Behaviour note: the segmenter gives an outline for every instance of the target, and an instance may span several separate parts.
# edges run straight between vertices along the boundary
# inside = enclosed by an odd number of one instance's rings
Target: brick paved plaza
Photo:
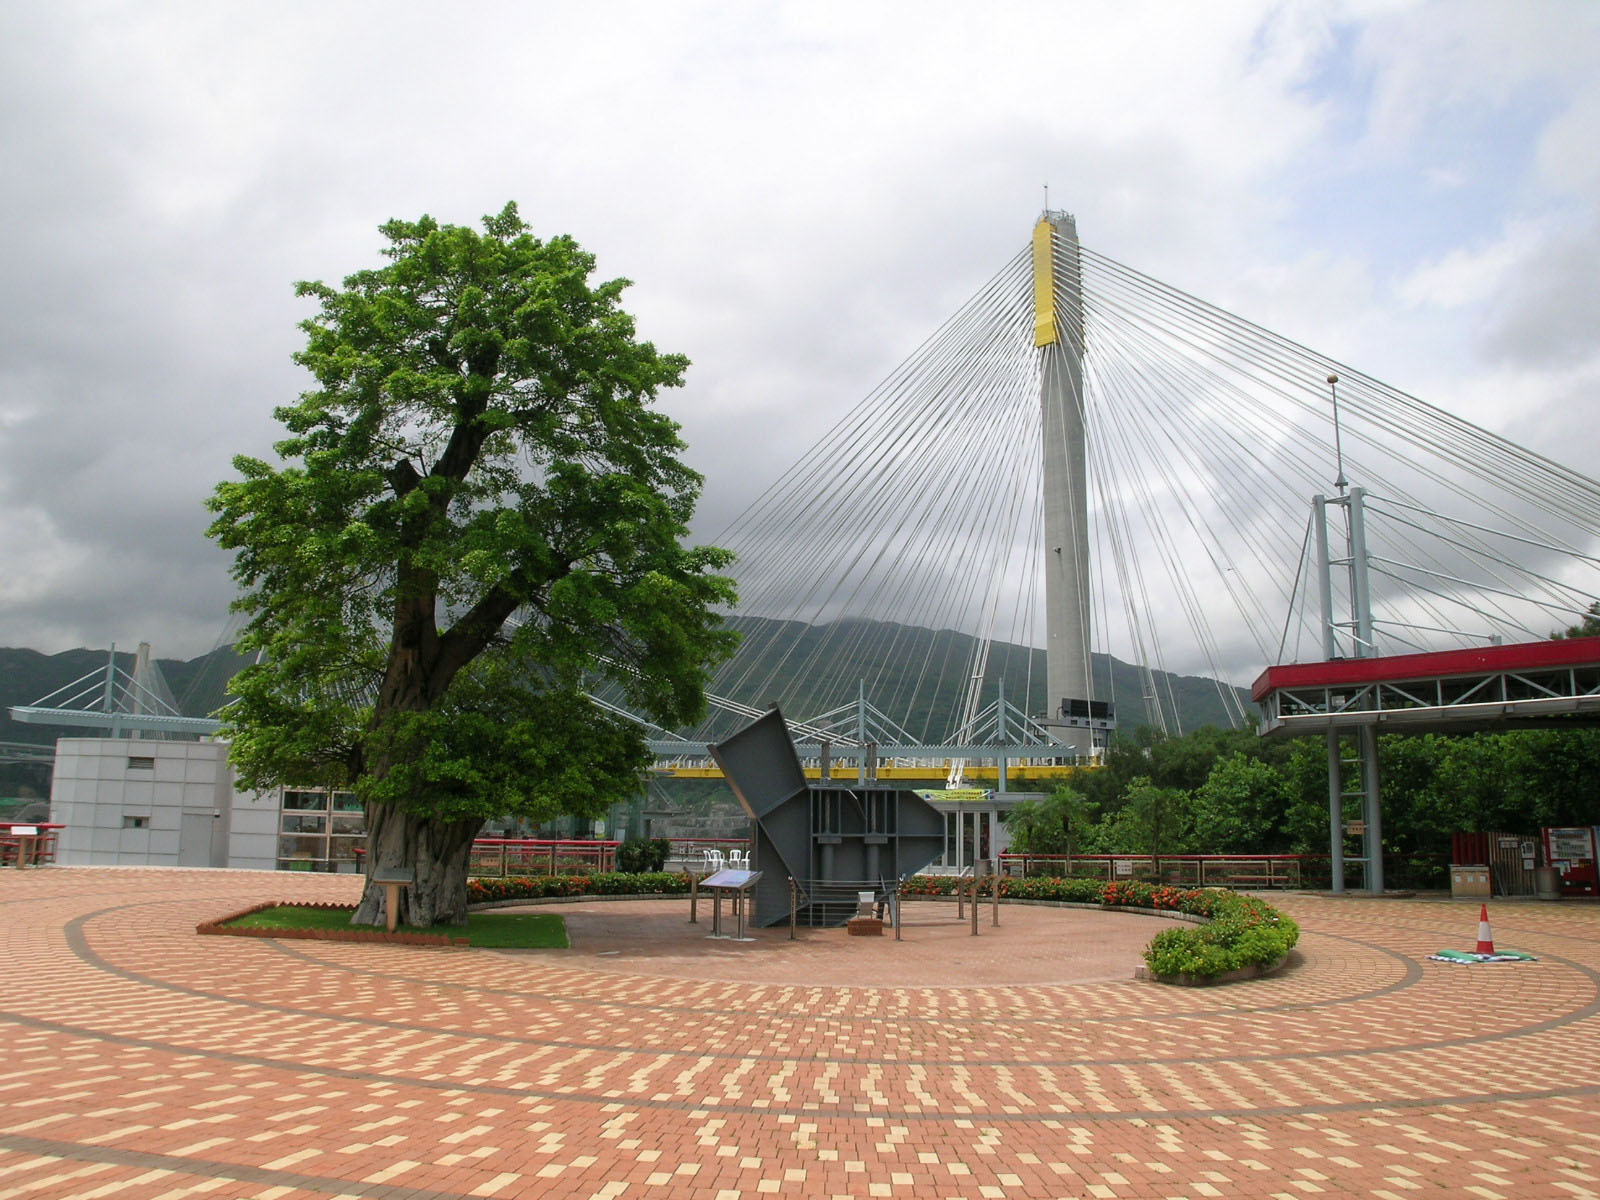
[[[705,942],[681,901],[563,907],[576,934],[572,951],[519,953],[195,936],[195,924],[265,899],[353,899],[355,880],[260,873],[59,868],[0,873],[5,945],[0,1007],[0,1197],[437,1198],[452,1197],[1022,1197],[1600,1197],[1600,906],[1493,904],[1496,944],[1540,955],[1539,963],[1466,967],[1426,961],[1439,948],[1472,949],[1477,904],[1291,896],[1279,901],[1304,927],[1300,951],[1281,975],[1224,989],[1178,989],[1130,979],[1148,922],[1124,914],[1009,908],[975,940],[959,936],[951,906],[911,905],[906,941],[850,939],[832,931],[741,946]]]

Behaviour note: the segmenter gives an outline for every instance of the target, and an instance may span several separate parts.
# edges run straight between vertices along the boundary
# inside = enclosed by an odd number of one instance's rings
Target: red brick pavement
[[[0,974],[0,1197],[236,1198],[677,1197],[1202,1197],[1600,1197],[1600,906],[1491,904],[1497,944],[1540,955],[1538,963],[1463,968],[1426,961],[1437,948],[1473,946],[1475,903],[1281,897],[1306,932],[1294,961],[1279,975],[1221,989],[1177,989],[1128,979],[1145,923],[1127,915],[1007,908],[972,941],[946,906],[915,905],[904,943],[823,933],[738,946],[706,942],[680,901],[564,908],[577,935],[573,951],[516,953],[195,936],[195,924],[260,900],[350,898],[354,880],[257,873],[62,868],[0,873],[5,968]]]

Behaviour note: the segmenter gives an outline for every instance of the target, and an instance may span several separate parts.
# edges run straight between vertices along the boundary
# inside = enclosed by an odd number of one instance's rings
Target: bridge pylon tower
[[[1042,480],[1047,699],[1049,705],[1041,723],[1077,756],[1095,754],[1095,729],[1110,730],[1113,715],[1108,704],[1094,701],[1091,667],[1091,590],[1087,493],[1086,405],[1083,380],[1084,318],[1080,252],[1074,217],[1066,212],[1046,210],[1034,228],[1032,245],[1035,304],[1034,343],[1039,355],[1043,440]]]

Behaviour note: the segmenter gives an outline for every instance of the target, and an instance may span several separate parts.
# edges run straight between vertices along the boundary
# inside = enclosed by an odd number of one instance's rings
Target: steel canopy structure
[[[1301,736],[1367,727],[1387,732],[1421,733],[1432,732],[1461,733],[1510,728],[1557,727],[1600,724],[1600,636],[1431,652],[1280,665],[1267,668],[1252,685],[1252,700],[1262,707],[1262,736]]]

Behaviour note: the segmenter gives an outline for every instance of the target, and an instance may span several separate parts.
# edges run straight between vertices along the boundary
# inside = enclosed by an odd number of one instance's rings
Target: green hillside
[[[819,625],[748,619],[740,623],[745,639],[735,660],[719,674],[715,690],[728,698],[758,707],[777,701],[791,717],[813,716],[854,700],[864,679],[869,700],[919,740],[940,741],[954,728],[965,692],[976,639],[958,632],[854,620]],[[1008,703],[1033,715],[1046,711],[1044,651],[997,641],[991,647],[982,703],[992,701],[1003,678]],[[1154,672],[1155,691],[1169,715],[1174,709],[1182,729],[1231,723],[1218,683],[1210,678]],[[1145,699],[1147,684],[1139,667],[1107,655],[1094,654],[1092,668],[1096,698],[1113,701],[1121,729],[1132,729],[1151,723]],[[1248,708],[1248,693],[1233,689]]]
[[[759,707],[778,701],[792,717],[812,716],[853,701],[864,678],[872,703],[918,738],[941,739],[954,728],[975,640],[957,632],[849,620],[821,626],[774,621],[746,621],[745,641],[736,660],[719,678],[718,690],[729,698]],[[51,744],[57,736],[89,736],[93,731],[18,723],[9,714],[11,705],[28,705],[105,666],[105,651],[77,649],[48,656],[27,648],[0,648],[0,742]],[[211,716],[226,703],[226,683],[245,663],[229,646],[190,660],[156,660],[180,710],[185,716]],[[993,644],[983,702],[993,699],[997,679],[1004,678],[1008,701],[1032,714],[1044,711],[1044,652],[1007,643]],[[1140,669],[1121,660],[1098,654],[1092,658],[1097,698],[1114,699],[1121,728],[1129,730],[1148,723]],[[1157,691],[1165,698],[1169,689],[1183,729],[1229,722],[1216,682],[1205,677],[1156,674]],[[135,656],[118,652],[118,667],[131,671]],[[730,730],[739,719],[725,716],[715,732]]]
[[[92,731],[15,722],[8,711],[14,705],[30,705],[91,673],[104,671],[107,655],[103,650],[76,649],[48,655],[27,648],[0,648],[0,742],[51,743],[58,736],[90,736]],[[189,716],[210,716],[225,703],[227,682],[245,661],[227,647],[190,660],[157,659],[157,664],[169,686],[181,714]],[[132,653],[116,653],[119,669],[132,672],[135,657]],[[86,707],[80,702],[72,707]]]

